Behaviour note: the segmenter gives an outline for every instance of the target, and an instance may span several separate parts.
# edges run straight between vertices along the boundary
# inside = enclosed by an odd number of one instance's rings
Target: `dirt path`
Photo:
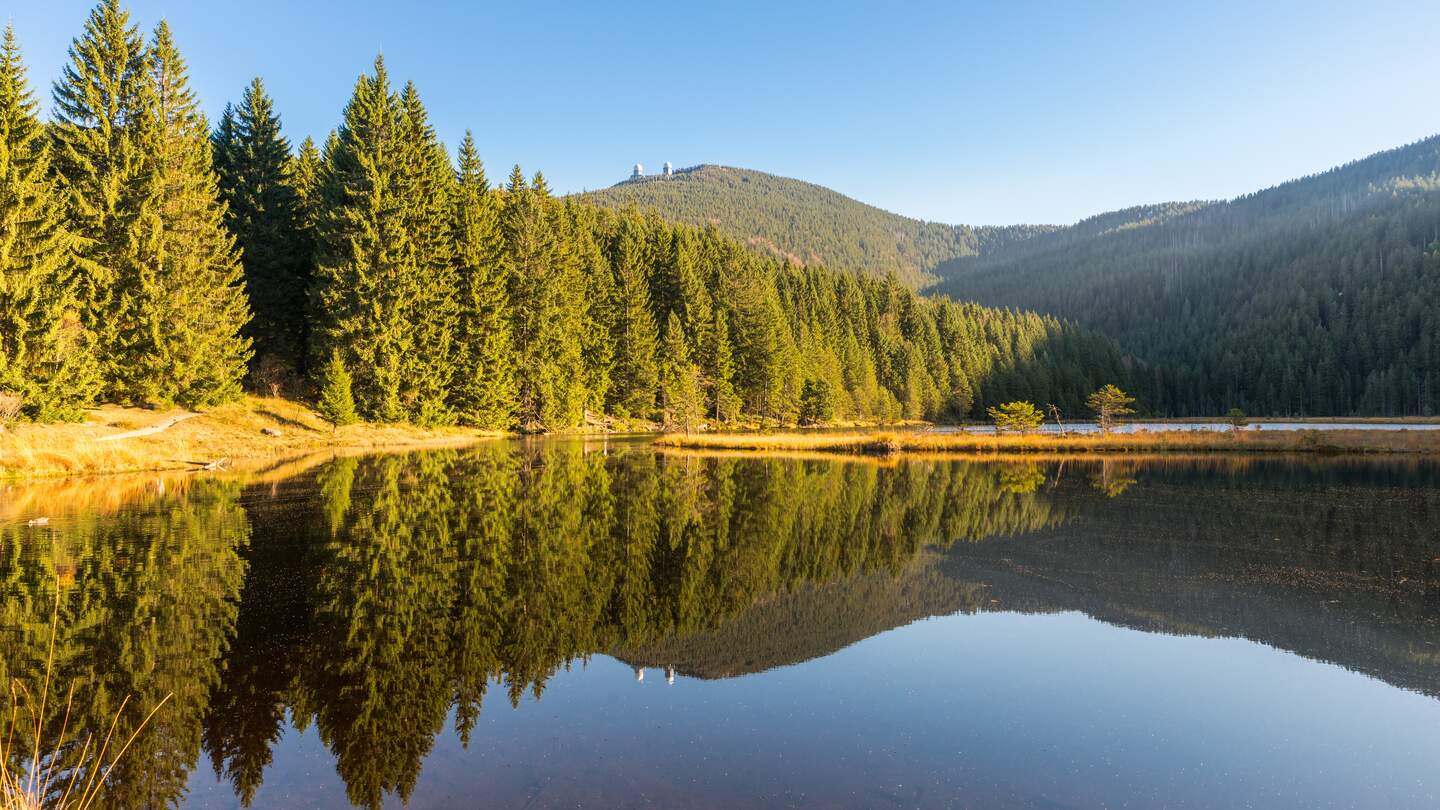
[[[122,433],[98,437],[95,441],[116,441],[153,435],[164,431],[183,421],[201,415],[196,413],[183,413],[170,418],[151,426]]]

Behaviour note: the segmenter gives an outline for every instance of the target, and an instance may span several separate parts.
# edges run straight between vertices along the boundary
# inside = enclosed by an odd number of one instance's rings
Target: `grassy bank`
[[[859,454],[922,453],[944,452],[977,454],[1094,453],[1150,454],[1180,452],[1331,453],[1440,453],[1440,431],[1371,430],[1295,431],[1246,431],[1236,432],[1190,431],[1066,435],[1038,434],[863,432],[744,434],[670,434],[655,440],[661,447],[762,452],[818,452]]]
[[[91,411],[86,422],[74,424],[19,424],[0,431],[0,478],[86,475],[133,471],[200,469],[224,460],[233,463],[273,460],[326,450],[345,451],[466,444],[496,435],[462,428],[421,429],[415,426],[359,424],[334,430],[306,406],[283,399],[247,397],[237,402],[194,415],[180,410],[158,411],[108,406]]]

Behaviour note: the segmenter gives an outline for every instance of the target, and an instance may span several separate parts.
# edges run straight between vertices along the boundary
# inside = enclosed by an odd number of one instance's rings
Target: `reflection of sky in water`
[[[1074,613],[1043,615],[996,613],[923,620],[806,663],[728,680],[704,681],[680,676],[672,687],[656,669],[638,684],[629,666],[602,655],[555,675],[539,703],[529,696],[513,711],[493,688],[467,752],[448,728],[438,736],[411,799],[410,807],[533,806],[827,806],[1142,807],[1440,807],[1440,702],[1361,675],[1243,640],[1169,636],[1117,628]],[[345,806],[345,791],[313,726],[301,735],[288,728],[252,806]],[[236,806],[233,791],[202,766],[191,777],[191,804],[204,807]]]

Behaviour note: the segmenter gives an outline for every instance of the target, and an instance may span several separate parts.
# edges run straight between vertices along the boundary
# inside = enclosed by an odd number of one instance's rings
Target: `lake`
[[[533,440],[400,455],[305,460],[217,477],[156,475],[0,487],[0,674],[36,694],[53,659],[53,696],[42,715],[42,754],[60,772],[90,773],[64,723],[64,693],[73,688],[69,726],[131,734],[145,712],[169,695],[110,774],[105,806],[124,807],[948,807],[1440,807],[1440,463],[1398,458],[1167,457],[1146,462],[779,458],[653,450],[645,440]]]

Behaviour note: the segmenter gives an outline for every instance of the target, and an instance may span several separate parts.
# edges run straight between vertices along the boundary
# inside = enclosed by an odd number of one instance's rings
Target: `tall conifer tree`
[[[638,216],[628,215],[621,222],[612,253],[612,266],[615,274],[617,303],[615,334],[616,353],[612,399],[631,416],[648,419],[654,412],[660,373],[656,361],[659,340],[650,300],[650,284],[643,226]]]
[[[520,368],[518,408],[520,423],[528,428],[561,429],[573,426],[581,419],[585,402],[584,371],[578,326],[584,312],[582,278],[576,256],[565,243],[566,225],[561,207],[548,196],[543,176],[537,173],[533,183],[527,183],[518,166],[511,172],[501,224],[506,241],[516,350]]]
[[[472,135],[467,131],[459,149],[456,191],[453,203],[455,257],[458,268],[460,313],[456,356],[457,374],[452,389],[452,402],[464,422],[486,428],[507,428],[514,422],[517,391],[515,352],[511,329],[511,309],[497,194],[490,190]]]
[[[27,415],[42,421],[79,418],[81,409],[96,393],[100,381],[98,365],[82,319],[73,272],[74,239],[65,226],[61,199],[50,173],[50,145],[37,115],[38,106],[26,82],[25,71],[12,27],[7,25],[0,48],[0,389],[21,395]]]
[[[454,262],[453,195],[455,176],[447,153],[428,120],[428,114],[413,83],[407,83],[399,97],[400,148],[402,153],[401,202],[412,251],[414,293],[407,316],[416,330],[415,350],[408,358],[404,373],[407,409],[414,421],[428,425],[453,422],[454,416],[448,402],[455,372],[455,331],[459,313],[457,270]]]
[[[391,422],[427,417],[414,380],[407,379],[423,343],[414,318],[420,314],[424,283],[411,230],[414,221],[405,195],[414,190],[415,147],[400,141],[413,130],[391,86],[382,58],[376,58],[373,74],[359,76],[341,127],[326,148],[326,165],[317,233],[317,256],[311,304],[316,334],[312,344],[312,358],[324,358],[337,349],[354,377],[354,398],[359,412],[368,418]]]
[[[153,162],[154,214],[142,221],[154,229],[146,232],[138,283],[126,290],[134,295],[133,330],[120,347],[127,364],[118,382],[135,400],[174,401],[191,406],[211,405],[237,397],[250,353],[250,341],[241,334],[250,316],[234,239],[224,228],[224,212],[213,167],[208,125],[188,84],[184,62],[174,44],[168,25],[163,20],[156,28],[149,61],[154,116],[140,121],[145,158]]]
[[[149,51],[118,0],[102,0],[90,13],[81,35],[71,43],[68,61],[53,89],[53,161],[71,227],[78,239],[76,258],[77,294],[82,305],[82,325],[93,334],[104,377],[104,393],[115,395],[123,361],[118,344],[120,327],[130,316],[121,293],[133,284],[138,259],[133,249],[142,240],[143,222],[153,206],[153,160],[148,159],[140,142],[142,123],[153,115],[154,94],[149,73]]]
[[[261,385],[282,383],[303,369],[305,340],[304,294],[309,282],[309,258],[302,230],[301,199],[291,176],[290,142],[282,135],[280,121],[260,78],[256,77],[245,90],[238,108],[227,107],[213,138],[216,168],[222,196],[227,204],[226,223],[240,247],[246,289],[254,315],[245,333],[254,341],[253,378]]]

